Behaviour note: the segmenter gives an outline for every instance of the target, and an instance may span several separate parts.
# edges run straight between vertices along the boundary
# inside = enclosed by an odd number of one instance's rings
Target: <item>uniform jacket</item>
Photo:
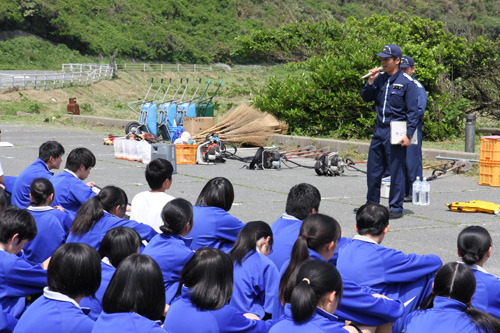
[[[337,317],[327,312],[320,308],[316,308],[316,311],[311,318],[302,323],[298,324],[293,321],[292,313],[290,304],[286,304],[284,310],[284,318],[272,327],[269,333],[299,333],[303,332],[314,333],[322,333],[326,332],[337,333],[344,333],[349,332],[343,328],[345,323],[338,321]]]
[[[165,333],[166,331],[162,328],[158,322],[149,319],[132,312],[120,313],[115,313],[109,314],[103,311],[102,313],[96,322],[92,333],[108,333],[112,332],[129,333]]]
[[[14,186],[12,192],[12,204],[22,209],[23,209],[29,206],[31,201],[29,197],[30,191],[30,186],[34,179],[39,178],[45,178],[49,179],[54,175],[49,170],[46,163],[38,157],[34,162],[21,172],[15,181]]]
[[[90,198],[97,195],[95,192],[93,192],[91,187],[87,185],[69,170],[65,169],[64,171],[56,175],[50,179],[54,187],[54,196],[53,205],[62,207],[74,218],[76,215],[79,208]]]

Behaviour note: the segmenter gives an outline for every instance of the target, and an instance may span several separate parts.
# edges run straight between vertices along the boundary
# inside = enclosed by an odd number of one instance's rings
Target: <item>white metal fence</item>
[[[110,65],[96,64],[63,64],[62,68],[62,72],[49,72],[43,73],[31,72],[21,73],[23,72],[9,73],[3,73],[0,77],[0,90],[7,90],[26,89],[30,88],[39,89],[59,88],[72,85],[90,85],[102,79],[112,78],[113,69]]]
[[[244,72],[266,72],[267,70],[266,66],[254,65],[235,65],[231,66],[224,64],[211,64],[207,65],[193,64],[169,64],[147,63],[121,63],[117,65],[117,70],[150,72],[197,72],[210,71],[208,72],[219,71]]]

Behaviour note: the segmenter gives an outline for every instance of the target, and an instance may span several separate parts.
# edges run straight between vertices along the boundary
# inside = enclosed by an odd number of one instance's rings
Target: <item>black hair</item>
[[[480,226],[469,226],[462,230],[459,235],[457,241],[457,245],[458,251],[463,261],[467,264],[471,265],[475,264],[483,258],[488,251],[492,245],[492,238],[488,231],[484,228]]]
[[[292,187],[289,192],[287,199],[285,212],[289,215],[293,216],[300,220],[304,220],[311,212],[314,208],[317,212],[320,206],[321,196],[319,190],[314,186],[310,184],[305,183],[301,183]]]
[[[381,235],[383,231],[389,224],[389,212],[388,208],[382,205],[373,203],[366,203],[357,210],[356,217],[356,224],[359,234],[362,235],[369,234],[367,235],[377,236]]]
[[[33,240],[37,233],[37,228],[36,223],[32,215],[27,211],[14,206],[9,206],[0,212],[0,243],[7,244],[9,239],[11,239],[15,234],[19,234],[18,241],[27,240]]]
[[[105,211],[110,211],[118,206],[123,207],[127,206],[128,199],[124,190],[115,186],[105,186],[96,197],[94,196],[87,200],[80,208],[71,226],[70,232],[71,232],[77,235],[82,235],[88,232],[103,216]]]
[[[110,262],[114,267],[118,267],[118,266],[122,260],[131,254],[136,253],[141,245],[142,240],[139,234],[133,229],[126,227],[115,227],[117,228],[110,229],[103,238],[100,244],[98,252],[101,258],[108,257]]]
[[[31,204],[35,206],[39,206],[47,204],[47,200],[54,192],[54,188],[52,183],[46,178],[41,177],[34,179],[30,186],[30,192],[32,199]]]
[[[232,260],[241,266],[245,257],[249,256],[256,252],[256,242],[262,238],[270,237],[269,244],[272,250],[273,238],[273,233],[270,227],[266,222],[260,221],[252,221],[245,224],[245,225],[239,233],[236,241],[233,247],[230,251],[229,254]]]
[[[80,147],[81,148],[76,148],[71,151],[66,159],[66,163],[65,168],[73,172],[77,172],[82,164],[85,168],[85,169],[89,169],[90,167],[94,167],[96,163],[96,159],[94,154],[90,150],[86,148]]]
[[[479,331],[483,332],[500,332],[500,320],[492,315],[479,310],[473,307],[470,303],[476,288],[476,280],[473,272],[468,267],[463,264],[455,262],[451,262],[442,266],[435,275],[433,291],[425,301],[421,304],[421,309],[428,309],[433,307],[435,297],[439,296],[453,299],[468,305],[465,312],[476,325]]]
[[[59,292],[72,298],[93,296],[100,286],[101,280],[101,271],[100,258],[96,250],[87,244],[81,243],[68,243],[62,245],[55,250],[52,256],[48,267],[47,276],[47,280],[48,286],[51,291]]]
[[[295,281],[299,268],[302,263],[310,258],[308,248],[318,252],[324,246],[332,241],[337,243],[341,236],[341,227],[335,219],[329,216],[321,214],[312,214],[305,218],[302,224],[299,235],[294,244],[291,255],[290,262],[283,275],[280,281],[279,290],[279,297],[283,304],[290,302],[291,295],[295,285]]]
[[[193,223],[193,209],[192,204],[188,201],[179,197],[168,202],[163,208],[161,213],[161,217],[164,224],[160,226],[160,230],[165,234],[170,234],[179,235],[184,231],[187,224],[189,222]]]
[[[103,310],[107,313],[134,312],[151,320],[160,320],[163,315],[165,307],[165,292],[162,272],[156,261],[147,255],[139,254],[131,254],[119,264],[104,294],[102,304]]]
[[[152,160],[146,167],[145,176],[149,186],[153,190],[157,190],[161,188],[166,179],[171,180],[173,172],[173,167],[171,163],[167,160],[162,158]]]
[[[234,199],[234,191],[232,183],[227,179],[223,177],[217,177],[208,181],[207,183],[203,188],[195,204],[195,205],[199,206],[212,207],[216,207],[229,211],[232,206]]]
[[[188,262],[185,264],[181,273],[181,278],[177,295],[180,295],[182,285],[190,289],[190,298],[192,303],[200,310],[216,310],[221,308],[229,302],[231,298],[233,290],[233,265],[229,256],[220,250],[206,247],[198,249]]]
[[[8,201],[7,197],[6,192],[1,186],[0,189],[0,212],[8,205]]]
[[[341,277],[334,265],[328,262],[319,260],[311,260],[302,264],[297,274],[296,282],[290,300],[292,312],[292,316],[295,322],[301,323],[309,319],[315,313],[316,308],[325,296],[335,290],[337,296],[340,300],[342,296],[343,286]]]
[[[50,157],[57,158],[64,154],[66,152],[65,151],[62,145],[56,141],[48,141],[44,143],[39,147],[39,156],[38,156],[42,161],[46,163],[49,161]]]

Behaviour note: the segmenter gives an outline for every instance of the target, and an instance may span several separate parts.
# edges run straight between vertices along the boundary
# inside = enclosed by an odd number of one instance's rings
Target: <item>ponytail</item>
[[[296,276],[300,266],[306,260],[310,259],[308,248],[317,252],[325,245],[333,241],[336,243],[341,236],[341,230],[340,226],[336,220],[326,215],[320,214],[312,214],[304,219],[301,227],[299,236],[294,245],[292,250],[290,262],[283,275],[280,281],[279,292],[279,297],[282,304],[289,303],[292,292],[295,285]]]
[[[314,313],[324,297],[327,297],[331,292],[335,291],[338,298],[342,298],[342,279],[333,264],[324,261],[315,260],[311,261],[306,261],[300,268],[297,274],[296,283],[290,299],[293,320],[297,323],[301,323],[309,319]]]
[[[466,264],[471,265],[475,264],[481,260],[486,254],[489,250],[492,245],[492,240],[491,236],[488,231],[484,228],[480,226],[469,226],[462,230],[459,235],[457,241],[457,248],[459,253],[463,260]]]
[[[48,204],[48,199],[50,195],[54,194],[54,188],[51,182],[47,179],[42,177],[43,178],[38,178],[34,179],[30,186],[30,192],[32,200],[31,204],[35,206],[40,206]]]
[[[256,244],[260,239],[270,237],[269,244],[272,250],[273,239],[273,235],[272,231],[270,227],[266,222],[260,221],[252,221],[247,223],[239,233],[236,241],[234,245],[229,254],[233,262],[241,266],[244,259],[249,256],[256,252]]]
[[[163,221],[163,225],[159,228],[164,234],[168,234],[179,235],[185,230],[187,223],[193,223],[193,209],[191,203],[184,199],[180,198],[176,198],[168,202],[163,208],[161,213],[161,217]]]
[[[475,308],[471,305],[468,305],[465,312],[469,317],[476,325],[479,331],[489,333],[493,333],[500,332],[500,319],[488,313],[482,311]]]

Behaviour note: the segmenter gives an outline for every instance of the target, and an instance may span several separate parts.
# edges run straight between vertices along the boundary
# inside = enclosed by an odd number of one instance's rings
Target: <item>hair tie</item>
[[[309,237],[308,235],[304,233],[305,234],[301,234],[302,237],[307,240]]]
[[[469,254],[476,254],[476,251],[472,249],[468,249],[466,253]]]
[[[306,281],[309,286],[310,284],[310,280],[307,278],[303,278],[302,281]]]

